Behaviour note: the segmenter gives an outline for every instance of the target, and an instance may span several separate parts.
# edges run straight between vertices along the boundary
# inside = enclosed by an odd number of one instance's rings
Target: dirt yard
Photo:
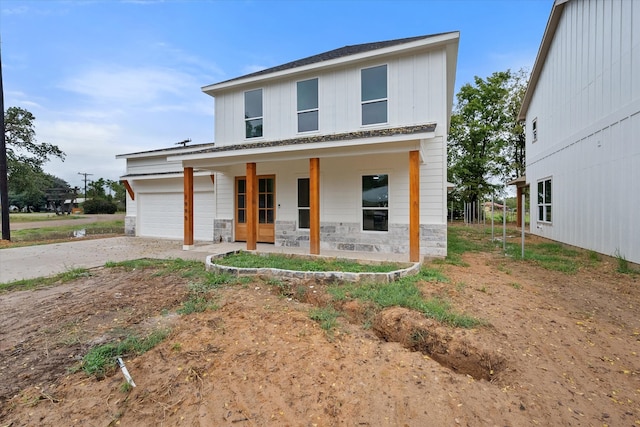
[[[0,426],[117,426],[216,426],[221,425],[266,426],[640,426],[640,297],[638,276],[617,274],[612,260],[604,260],[573,275],[545,270],[530,263],[506,259],[498,254],[470,253],[463,256],[468,266],[439,265],[449,282],[426,282],[421,285],[425,296],[436,295],[449,300],[456,311],[483,319],[487,325],[468,330],[449,328],[404,309],[392,308],[367,318],[368,308],[352,302],[339,307],[344,314],[332,337],[308,316],[311,308],[327,300],[322,284],[305,283],[305,301],[281,295],[269,284],[258,279],[249,284],[225,287],[217,291],[218,310],[179,316],[174,311],[186,297],[188,280],[173,275],[157,276],[150,270],[93,269],[88,276],[68,284],[39,290],[7,293],[0,296]],[[80,372],[70,373],[91,346],[120,338],[131,328],[143,331],[171,327],[170,337],[144,355],[124,360],[138,387],[125,391],[122,373],[115,369],[101,380]]]

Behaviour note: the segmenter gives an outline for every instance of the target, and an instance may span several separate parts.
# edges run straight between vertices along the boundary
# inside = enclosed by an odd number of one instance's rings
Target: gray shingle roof
[[[218,83],[216,84],[224,83],[247,78],[274,73],[280,71],[291,69],[325,61],[331,60],[375,50],[438,36],[450,33],[439,33],[437,34],[425,35],[398,39],[346,46],[322,53],[259,71],[227,80]]]

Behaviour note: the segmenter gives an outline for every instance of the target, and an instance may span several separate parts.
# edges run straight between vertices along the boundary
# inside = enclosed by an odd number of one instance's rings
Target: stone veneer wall
[[[214,243],[227,242],[233,242],[233,220],[229,219],[214,219]]]
[[[124,227],[125,235],[130,236],[135,236],[136,234],[136,217],[134,216],[125,216],[124,221]]]
[[[388,233],[362,232],[359,223],[326,223],[321,223],[320,238],[321,249],[362,252],[373,252],[403,254],[409,254],[409,246],[408,225],[398,225],[390,224]],[[447,253],[447,225],[421,225],[421,252],[424,257],[444,257]],[[275,245],[283,247],[294,247],[309,248],[309,230],[297,230],[295,221],[276,221]]]

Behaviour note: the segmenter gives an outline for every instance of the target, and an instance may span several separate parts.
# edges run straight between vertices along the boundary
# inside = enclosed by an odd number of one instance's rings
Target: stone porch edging
[[[406,264],[408,267],[389,272],[381,273],[365,273],[330,271],[303,271],[289,270],[274,268],[243,268],[227,266],[216,264],[213,260],[225,257],[226,255],[242,252],[247,252],[262,256],[274,254],[269,252],[262,252],[238,250],[206,256],[206,270],[222,274],[226,273],[237,277],[242,276],[256,275],[260,277],[305,280],[315,280],[321,282],[334,282],[341,281],[353,283],[367,282],[380,283],[390,283],[398,280],[403,277],[415,275],[420,271],[421,263],[400,262],[397,264]],[[344,260],[353,261],[353,259],[336,257],[289,254],[278,254],[289,257],[296,257],[309,259],[322,258],[333,260]],[[380,264],[383,262],[375,261],[361,261],[368,264]]]

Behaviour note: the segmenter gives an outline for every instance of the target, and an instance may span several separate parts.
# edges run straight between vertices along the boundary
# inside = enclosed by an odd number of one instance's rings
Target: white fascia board
[[[427,50],[442,45],[453,42],[458,43],[459,36],[459,32],[451,32],[415,41],[346,56],[330,60],[322,61],[302,66],[260,75],[243,78],[233,79],[228,81],[205,86],[200,89],[210,95],[214,96],[216,92],[222,91],[230,88],[253,84],[270,80],[277,79],[290,75],[325,69],[345,65],[356,62],[361,62],[375,58],[398,54],[404,54],[416,50]]]
[[[174,148],[158,149],[141,152],[130,153],[126,154],[119,154],[114,157],[117,159],[129,159],[142,158],[161,157],[165,157],[169,155],[175,155],[177,154],[203,150],[205,146],[215,146],[214,142],[209,144],[202,144],[191,146],[179,148]]]
[[[382,149],[378,146],[390,144],[385,151],[388,152],[389,148],[398,151],[406,151],[405,147],[398,143],[405,141],[414,141],[416,151],[419,147],[419,139],[429,139],[435,137],[435,132],[427,132],[408,135],[398,135],[383,137],[379,137],[311,143],[264,147],[188,154],[169,157],[167,161],[179,161],[186,162],[203,160],[204,161],[212,161],[217,165],[237,163],[247,161],[242,159],[251,158],[288,159],[292,159],[298,155],[302,158],[314,157],[310,153],[325,152],[329,150],[347,151],[351,148],[359,148],[358,152],[362,154],[372,153]],[[226,163],[229,159],[233,163]]]
[[[134,174],[121,176],[120,180],[134,181],[147,180],[168,179],[183,178],[184,174],[182,170],[181,172],[168,173],[154,174],[142,174],[138,175]],[[202,170],[200,171],[194,171],[194,177],[199,176],[208,176],[212,173],[207,170]]]

